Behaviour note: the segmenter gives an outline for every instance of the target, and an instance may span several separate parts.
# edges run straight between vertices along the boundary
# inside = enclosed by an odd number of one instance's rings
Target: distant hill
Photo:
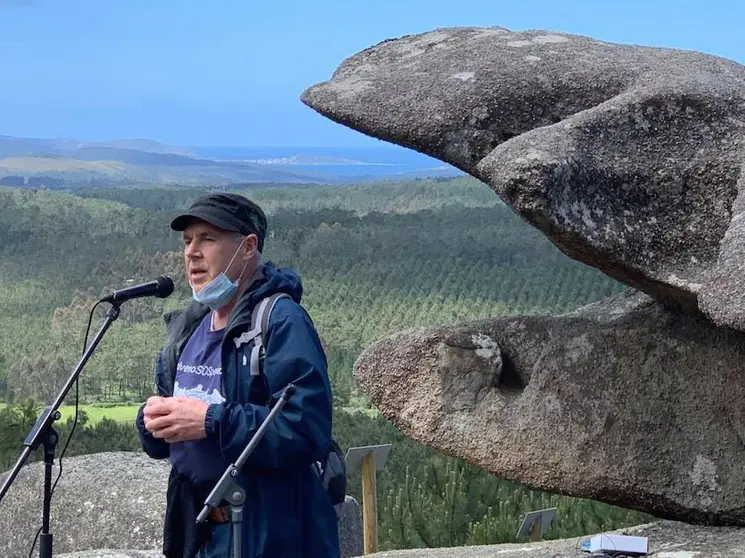
[[[40,139],[0,136],[0,185],[64,187],[94,185],[151,184],[196,186],[259,183],[316,183],[325,184],[420,178],[463,174],[451,167],[420,154],[394,146],[367,148],[304,147],[294,148],[207,148],[177,147],[145,139],[124,139],[101,142],[84,142],[69,138]]]
[[[176,162],[138,155],[128,152],[118,158],[131,161],[126,163],[115,159],[115,153],[106,159],[95,159],[89,151],[80,158],[70,158],[58,156],[29,156],[0,158],[0,184],[23,185],[18,179],[24,179],[27,185],[66,186],[85,185],[151,184],[195,186],[261,182],[296,183],[328,183],[334,181],[323,175],[297,174],[280,170],[266,169],[256,165],[230,163],[222,164],[214,162],[190,160]],[[167,157],[151,153],[156,157]],[[136,159],[146,159],[138,163]]]
[[[120,139],[102,142],[85,142],[72,138],[23,138],[0,135],[0,158],[12,156],[59,155],[66,155],[82,149],[98,147],[133,150],[144,152],[164,154],[168,153],[187,156],[194,155],[189,148],[168,145],[151,140],[135,138],[129,139]]]
[[[152,153],[171,154],[189,156],[195,155],[190,149],[183,147],[165,144],[152,140],[137,138],[121,139],[95,143],[89,143],[85,145],[88,147],[105,147],[134,150]]]
[[[312,182],[327,183],[334,180],[320,172],[295,172],[291,169],[273,168],[241,161],[219,161],[207,158],[194,158],[188,148],[172,146],[145,139],[126,139],[103,142],[83,142],[69,138],[42,139],[0,136],[0,184],[46,186],[141,184],[174,184],[195,186],[261,182],[302,183]]]

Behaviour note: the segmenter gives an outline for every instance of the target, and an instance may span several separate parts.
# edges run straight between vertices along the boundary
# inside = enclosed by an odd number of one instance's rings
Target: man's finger
[[[175,406],[175,401],[166,399],[160,401],[156,401],[147,404],[143,411],[146,415],[147,414],[152,417],[159,416],[163,416],[171,413]]]
[[[169,415],[165,415],[163,416],[157,416],[152,418],[146,425],[146,429],[154,434],[159,431],[172,426],[174,422],[173,418]]]
[[[145,404],[145,408],[149,408],[156,407],[164,403],[167,403],[168,399],[164,397],[158,396],[151,396],[146,400]]]
[[[165,398],[159,397],[157,398],[151,398],[146,401],[146,407],[155,408],[162,406],[169,406],[174,399],[172,398]]]
[[[171,425],[166,427],[159,430],[154,431],[153,434],[154,437],[166,440],[177,437],[180,433],[181,429],[178,425]]]

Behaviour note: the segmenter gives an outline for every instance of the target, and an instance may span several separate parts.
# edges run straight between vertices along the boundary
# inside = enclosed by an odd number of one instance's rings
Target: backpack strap
[[[280,292],[281,293],[275,293],[261,300],[254,308],[252,313],[251,328],[247,335],[248,338],[254,341],[250,357],[250,372],[252,376],[257,376],[261,373],[261,369],[265,355],[266,333],[268,326],[269,318],[274,306],[279,299],[284,297],[291,298],[288,294]]]
[[[292,298],[288,294],[279,292],[264,298],[254,308],[252,314],[251,329],[236,339],[236,347],[241,343],[253,341],[250,359],[250,375],[255,376],[261,375],[266,349],[266,333],[268,329],[270,315],[277,301],[282,297]],[[346,467],[345,458],[336,440],[332,438],[331,445],[323,462],[315,462],[315,469],[321,481],[323,487],[331,499],[338,517],[341,515],[342,509],[346,496]]]

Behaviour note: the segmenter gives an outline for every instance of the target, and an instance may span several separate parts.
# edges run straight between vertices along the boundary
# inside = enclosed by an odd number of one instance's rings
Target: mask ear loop
[[[241,246],[239,246],[228,265],[225,271],[221,272],[230,280],[228,276],[228,272],[234,261],[237,255],[240,250]],[[214,320],[215,314],[213,311],[210,320],[210,330],[214,332]],[[243,267],[239,276],[236,280],[237,281],[239,280],[246,268],[248,261],[246,261]]]
[[[235,260],[236,257],[241,248],[241,246],[238,247],[238,248],[231,259],[227,267],[223,273],[227,276],[228,272],[232,265]],[[248,263],[248,261],[246,261],[237,279],[235,280],[239,280],[245,270]],[[241,245],[244,244],[242,240]],[[244,241],[246,237],[244,237]]]

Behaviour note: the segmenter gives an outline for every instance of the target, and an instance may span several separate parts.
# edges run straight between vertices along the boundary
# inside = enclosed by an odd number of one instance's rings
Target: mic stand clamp
[[[44,476],[42,528],[40,538],[40,558],[52,558],[52,548],[53,536],[50,530],[51,500],[51,485],[52,469],[59,436],[53,427],[53,423],[61,418],[59,407],[106,332],[114,321],[119,317],[120,309],[118,303],[112,301],[112,306],[108,309],[105,321],[96,336],[87,348],[76,367],[71,374],[52,405],[46,407],[44,411],[34,425],[23,443],[24,447],[19,458],[0,489],[0,503],[32,452],[42,445],[44,454]]]
[[[205,523],[211,509],[217,508],[224,501],[230,505],[231,511],[231,521],[233,541],[233,558],[242,558],[242,552],[241,545],[243,513],[243,507],[246,497],[245,490],[236,483],[235,478],[240,474],[241,469],[264,435],[267,429],[296,390],[293,384],[289,384],[283,391],[281,396],[239,457],[234,464],[229,465],[206,499],[204,506],[196,519],[196,523]]]

